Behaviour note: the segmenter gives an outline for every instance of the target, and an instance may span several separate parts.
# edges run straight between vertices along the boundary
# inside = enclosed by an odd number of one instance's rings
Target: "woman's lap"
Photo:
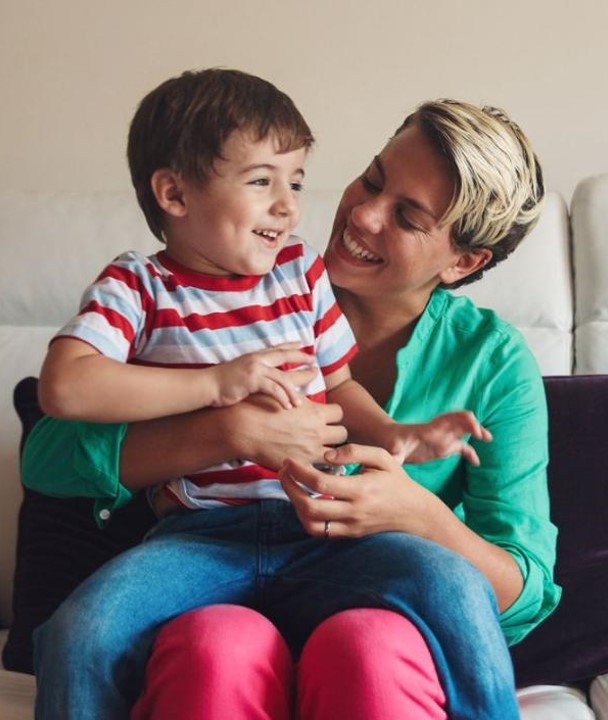
[[[63,683],[65,693],[71,693],[70,683],[81,682],[55,668],[58,657],[89,658],[91,666],[104,680],[96,683],[101,687],[118,677],[123,685],[116,690],[131,703],[139,693],[147,655],[159,627],[176,616],[193,609],[219,603],[235,603],[258,609],[280,629],[294,655],[298,656],[307,638],[324,619],[343,610],[359,607],[390,608],[410,618],[426,639],[450,702],[477,703],[476,691],[494,680],[483,676],[489,672],[508,688],[510,663],[498,622],[490,588],[478,571],[454,554],[424,540],[400,533],[386,533],[355,540],[320,540],[306,536],[289,504],[272,500],[252,506],[172,517],[161,523],[146,542],[109,563],[77,589],[36,636],[36,658],[44,682],[51,686]]]

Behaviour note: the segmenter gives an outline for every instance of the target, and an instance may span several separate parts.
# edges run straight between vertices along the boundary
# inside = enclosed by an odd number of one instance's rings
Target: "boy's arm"
[[[477,452],[461,438],[467,434],[486,441],[491,440],[491,435],[478,421],[473,413],[466,411],[456,411],[443,414],[426,423],[412,424],[398,423],[388,416],[363,387],[351,378],[350,369],[346,366],[326,377],[328,401],[341,405],[344,415],[343,422],[349,434],[349,442],[360,443],[382,447],[392,454],[399,462],[419,463],[459,453],[472,464],[479,464]]]
[[[208,406],[216,407],[234,404],[257,391],[273,396],[286,408],[301,402],[297,387],[309,381],[316,371],[309,368],[284,373],[276,368],[285,363],[308,366],[312,361],[311,356],[298,350],[294,343],[243,356],[231,362],[200,369],[143,366],[124,363],[102,355],[89,344],[74,338],[60,337],[51,344],[42,368],[39,383],[39,401],[45,413],[56,417],[101,422],[129,422],[158,418],[187,412]]]
[[[387,437],[392,431],[395,423],[376,402],[370,394],[359,383],[352,379],[349,367],[345,365],[325,378],[328,402],[337,403],[343,408],[343,423],[347,429],[349,442],[369,444],[386,448]]]

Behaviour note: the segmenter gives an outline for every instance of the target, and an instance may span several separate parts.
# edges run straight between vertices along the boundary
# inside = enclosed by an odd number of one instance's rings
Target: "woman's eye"
[[[397,219],[400,226],[407,229],[418,229],[416,226],[411,223],[407,217],[400,213],[397,213]]]
[[[408,230],[422,233],[428,236],[428,231],[419,225],[413,222],[404,214],[401,211],[397,210],[396,215],[397,219],[397,223],[404,229]]]
[[[372,193],[377,193],[381,191],[381,186],[373,181],[366,175],[362,175],[360,179],[363,186],[366,191]]]
[[[297,192],[302,192],[303,188],[303,183],[299,182],[293,182],[292,181],[291,186],[292,191]]]

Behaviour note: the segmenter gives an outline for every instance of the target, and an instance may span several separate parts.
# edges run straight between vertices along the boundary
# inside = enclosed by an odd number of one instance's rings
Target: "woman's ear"
[[[442,284],[449,285],[463,279],[482,268],[493,258],[493,251],[489,248],[485,247],[474,251],[467,251],[460,253],[456,262],[452,265],[442,271],[439,276]]]
[[[152,191],[160,208],[168,214],[174,217],[183,217],[186,213],[186,208],[184,200],[182,181],[180,175],[174,171],[168,168],[162,168],[156,170],[152,175],[150,181]]]

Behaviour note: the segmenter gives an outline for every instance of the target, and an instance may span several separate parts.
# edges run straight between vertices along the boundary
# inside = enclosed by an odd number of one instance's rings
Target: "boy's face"
[[[299,195],[304,175],[303,167],[307,150],[302,148],[286,153],[278,153],[273,137],[254,143],[246,133],[234,131],[225,143],[222,152],[222,159],[218,159],[209,178],[202,187],[182,179],[182,199],[185,212],[178,223],[172,223],[167,229],[167,253],[172,259],[189,268],[202,273],[217,275],[264,275],[274,267],[276,258],[299,219]]]

